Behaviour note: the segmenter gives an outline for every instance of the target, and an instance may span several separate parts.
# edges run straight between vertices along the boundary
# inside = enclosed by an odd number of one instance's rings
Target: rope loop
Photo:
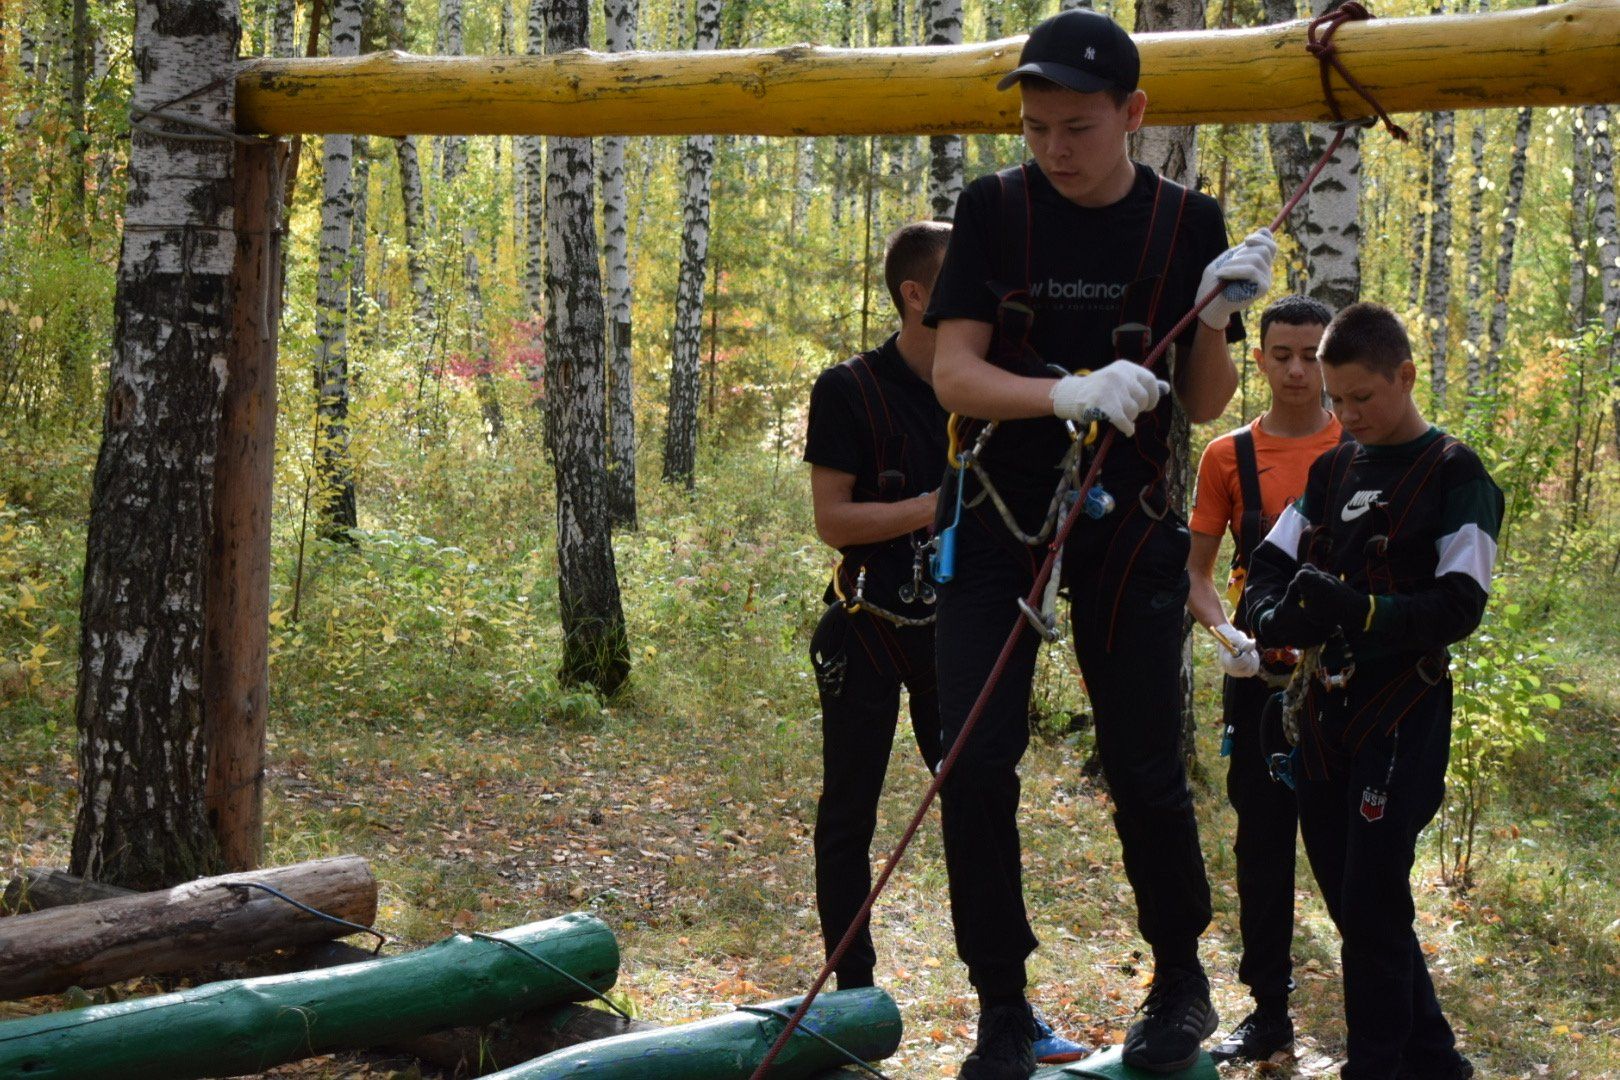
[[[1346,0],[1308,23],[1306,51],[1318,59],[1324,98],[1337,126],[1349,123],[1353,126],[1371,126],[1372,120],[1347,122],[1332,86],[1330,70],[1337,71],[1346,83],[1369,105],[1392,136],[1400,141],[1409,141],[1409,133],[1394,122],[1382,105],[1348,70],[1340,58],[1337,45],[1333,40],[1334,33],[1347,22],[1368,20],[1374,16],[1359,0]]]

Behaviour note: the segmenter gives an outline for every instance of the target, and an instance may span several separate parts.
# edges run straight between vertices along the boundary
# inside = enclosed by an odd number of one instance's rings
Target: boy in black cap
[[[1229,250],[1219,205],[1130,161],[1125,138],[1142,124],[1147,97],[1137,88],[1138,56],[1131,37],[1104,15],[1074,10],[1037,25],[1003,86],[1022,90],[1023,131],[1033,162],[974,182],[964,192],[928,316],[938,327],[934,389],[945,408],[997,426],[981,447],[971,423],[957,442],[971,459],[961,498],[943,509],[955,543],[955,577],[941,589],[937,641],[941,715],[947,747],[959,731],[1021,609],[1054,528],[1053,494],[1073,444],[1064,421],[1112,423],[1120,432],[1099,476],[1102,493],[1088,503],[1063,552],[1062,582],[1070,593],[1075,649],[1094,708],[1097,740],[1142,933],[1155,951],[1155,983],[1124,1044],[1127,1064],[1164,1073],[1189,1067],[1218,1023],[1196,948],[1211,905],[1181,753],[1180,650],[1189,538],[1186,525],[1169,505],[1163,484],[1173,403],[1155,376],[1139,363],[1151,344],[1221,281],[1247,283],[1242,300],[1220,295],[1178,341],[1167,373],[1182,408],[1195,423],[1218,417],[1238,382],[1226,342],[1243,337],[1236,313],[1269,287],[1275,244],[1264,230]],[[1033,1068],[1024,961],[1037,944],[1024,913],[1017,808],[1037,636],[1024,634],[943,792],[942,813],[957,946],[982,1001],[977,1045],[959,1074],[965,1080],[1022,1080]]]
[[[1254,554],[1249,580],[1249,609],[1260,645],[1308,648],[1301,674],[1314,670],[1298,717],[1298,745],[1288,766],[1298,799],[1301,836],[1325,903],[1341,934],[1348,1058],[1340,1074],[1346,1080],[1466,1080],[1474,1068],[1455,1048],[1454,1034],[1440,1008],[1414,928],[1410,876],[1417,837],[1441,806],[1448,759],[1452,697],[1447,646],[1471,634],[1485,612],[1504,498],[1472,450],[1424,420],[1411,396],[1416,374],[1405,329],[1389,309],[1361,302],[1345,309],[1329,324],[1319,350],[1326,387],[1338,418],[1356,441],[1327,452],[1312,464],[1304,497],[1284,514]]]

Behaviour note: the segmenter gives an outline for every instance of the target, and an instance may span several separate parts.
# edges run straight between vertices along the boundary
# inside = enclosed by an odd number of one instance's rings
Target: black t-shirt
[[[1138,162],[1136,183],[1123,199],[1104,208],[1081,207],[1058,193],[1033,161],[1025,166],[1030,204],[1028,289],[1034,314],[1029,343],[1042,359],[1069,369],[1098,369],[1115,358],[1111,332],[1123,321],[1146,314],[1132,298],[1158,287],[1158,268],[1140,266],[1156,201],[1158,174]],[[1021,286],[1022,268],[1006,268],[1001,185],[994,174],[970,183],[959,201],[947,255],[935,285],[926,323],[959,317],[996,325],[998,298],[990,282]],[[1000,422],[982,460],[1000,488],[1019,506],[1043,512],[1057,480],[1056,469],[1069,443],[1063,424],[1054,418]],[[1153,321],[1156,340],[1193,307],[1204,268],[1229,245],[1219,204],[1204,194],[1188,192]],[[1139,418],[1136,438],[1116,441],[1100,477],[1103,486],[1121,499],[1134,497],[1142,485],[1156,479],[1167,456],[1172,404],[1168,396],[1154,413]],[[1198,325],[1196,320],[1177,342],[1179,350],[1191,349]],[[1243,340],[1242,320],[1234,317],[1227,333],[1228,341]],[[997,363],[994,342],[989,355]]]
[[[812,390],[803,461],[855,476],[854,501],[896,501],[932,491],[941,485],[945,463],[945,415],[930,387],[907,366],[897,347],[897,336],[892,336],[877,348],[822,372]],[[900,605],[895,590],[911,578],[913,561],[912,536],[903,536],[884,543],[843,549],[839,572],[846,597],[853,596],[856,577],[863,566],[867,569],[866,596],[885,608],[908,615],[925,615],[930,610],[920,605]],[[861,363],[874,378],[863,378],[854,368]],[[879,480],[881,471],[899,474]]]

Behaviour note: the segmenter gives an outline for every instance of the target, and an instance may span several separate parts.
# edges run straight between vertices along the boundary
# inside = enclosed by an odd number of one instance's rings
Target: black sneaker
[[[1397,1067],[1396,1080],[1470,1080],[1476,1073],[1471,1061],[1458,1053],[1454,1062],[1439,1068],[1411,1065],[1404,1061]]]
[[[1199,1059],[1202,1041],[1217,1030],[1219,1019],[1210,999],[1208,982],[1201,972],[1169,968],[1157,973],[1149,993],[1141,1008],[1143,1019],[1130,1026],[1123,1047],[1123,1061],[1128,1066],[1150,1072],[1172,1073],[1191,1068]]]
[[[1036,1063],[1032,1047],[1035,1029],[1028,1004],[991,1006],[981,1014],[975,1048],[965,1061],[958,1075],[960,1080],[1025,1080],[1035,1071]]]
[[[1216,1062],[1235,1061],[1262,1061],[1270,1058],[1279,1051],[1292,1047],[1294,1040],[1294,1029],[1291,1019],[1286,1012],[1257,1010],[1249,1015],[1211,1051],[1211,1056]]]

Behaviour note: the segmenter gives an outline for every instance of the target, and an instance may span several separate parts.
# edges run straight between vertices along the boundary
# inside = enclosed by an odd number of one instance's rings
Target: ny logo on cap
[[[1085,51],[1085,59],[1089,61],[1096,59],[1095,48],[1093,47],[1087,47]]]

